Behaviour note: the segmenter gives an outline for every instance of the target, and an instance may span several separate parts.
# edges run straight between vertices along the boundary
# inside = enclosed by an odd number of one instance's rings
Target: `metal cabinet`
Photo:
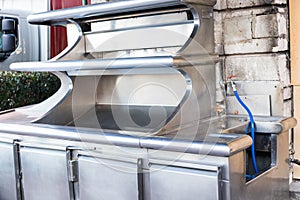
[[[192,164],[189,166],[184,166],[168,165],[170,166],[155,164],[151,164],[150,171],[150,180],[151,200],[164,200],[168,199],[177,200],[187,199],[185,200],[200,199],[204,199],[215,200],[220,199],[221,193],[221,174],[220,172],[221,168],[216,166],[210,166],[206,165],[202,166],[193,166]]]
[[[32,146],[24,144],[20,144],[20,157],[22,172],[22,182],[24,197],[25,200],[66,200],[70,199],[68,176],[66,160],[66,152],[63,148],[47,147],[41,147],[38,145]]]
[[[17,162],[16,158],[14,141],[10,139],[6,140],[2,139],[0,142],[0,195],[0,199],[3,200],[12,200],[17,199],[17,198],[19,194],[17,188],[19,185],[17,180],[16,167],[15,162]]]
[[[137,163],[132,160],[132,162],[124,159],[120,160],[114,158],[110,156],[107,158],[94,156],[78,155],[79,191],[79,199],[98,200],[109,200],[113,199],[132,200],[138,199],[138,184],[137,167]]]

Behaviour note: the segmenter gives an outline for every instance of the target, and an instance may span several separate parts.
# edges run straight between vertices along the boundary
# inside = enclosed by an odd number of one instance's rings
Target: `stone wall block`
[[[223,10],[227,8],[227,0],[218,0],[214,7],[215,10]]]
[[[241,8],[259,6],[274,5],[278,4],[279,5],[283,4],[287,4],[287,0],[227,0],[227,7],[231,9]]]
[[[252,38],[252,33],[251,29],[252,17],[250,16],[242,16],[240,17],[236,17],[228,19],[224,19],[224,43],[241,42],[247,40],[251,40]]]
[[[256,39],[259,38],[278,37],[279,35],[278,30],[277,15],[275,14],[270,14],[268,15],[262,15],[254,17],[252,25],[253,37],[254,38]]]
[[[243,81],[255,81],[268,80],[270,81],[275,80],[279,80],[277,67],[273,66],[277,66],[276,61],[277,61],[276,57],[269,55],[249,55],[247,56],[228,56],[225,60],[225,69],[226,77],[235,76],[238,80]]]

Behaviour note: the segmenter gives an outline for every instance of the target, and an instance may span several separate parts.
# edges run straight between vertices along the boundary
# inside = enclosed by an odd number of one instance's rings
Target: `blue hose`
[[[255,173],[259,173],[256,161],[255,148],[255,124],[253,116],[251,111],[250,110],[244,103],[239,96],[238,92],[237,91],[233,85],[233,88],[234,94],[236,98],[241,105],[247,112],[249,116],[250,120],[251,136],[253,142],[251,146],[251,153],[253,164],[253,168],[254,166]],[[248,125],[247,128],[246,133],[248,130]]]

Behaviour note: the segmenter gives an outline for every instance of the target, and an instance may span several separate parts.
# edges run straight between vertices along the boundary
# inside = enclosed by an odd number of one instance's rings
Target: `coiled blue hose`
[[[237,100],[246,111],[247,111],[250,121],[251,137],[253,141],[252,145],[251,146],[251,155],[253,163],[253,168],[254,166],[255,173],[259,173],[256,161],[255,148],[255,123],[253,115],[251,111],[250,110],[241,99],[235,87],[234,83],[232,83],[232,86],[234,94]],[[246,132],[248,132],[248,125],[246,129]]]

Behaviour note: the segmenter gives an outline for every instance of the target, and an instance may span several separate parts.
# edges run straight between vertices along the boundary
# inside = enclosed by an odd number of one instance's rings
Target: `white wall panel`
[[[0,8],[3,9],[15,9],[28,10],[34,12],[40,12],[45,11],[49,9],[49,0],[0,0]]]

